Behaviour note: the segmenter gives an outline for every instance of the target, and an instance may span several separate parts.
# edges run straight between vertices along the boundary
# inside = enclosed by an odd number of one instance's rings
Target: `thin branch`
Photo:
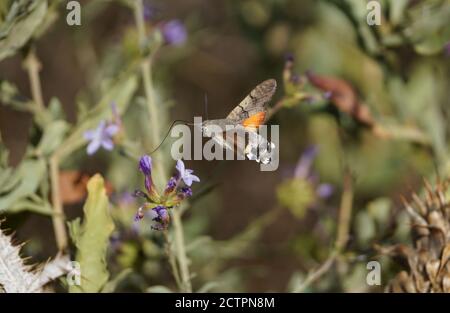
[[[50,168],[52,197],[53,212],[52,218],[55,235],[57,246],[59,251],[65,251],[68,245],[68,239],[66,230],[65,225],[65,219],[62,202],[60,195],[59,172],[59,161],[58,157],[54,155],[50,159],[49,164]]]
[[[173,222],[174,238],[174,242],[177,260],[178,270],[175,269],[175,264],[174,260],[169,259],[174,272],[175,280],[181,279],[180,288],[182,292],[192,292],[191,280],[188,264],[188,260],[185,249],[183,229],[181,218],[181,213],[183,209],[180,207],[175,207],[172,216]],[[152,63],[151,56],[142,58],[141,65],[141,71],[143,82],[144,90],[147,102],[147,111],[149,115],[149,122],[152,128],[151,134],[152,138],[152,145],[156,146],[160,138],[161,131],[159,122],[158,109],[155,102],[153,81],[152,78]],[[147,38],[144,19],[143,8],[143,0],[135,0],[134,12],[140,47],[143,47]],[[155,179],[158,185],[164,185],[166,179],[168,178],[165,171],[164,161],[157,150],[154,157],[159,167],[155,167]]]
[[[170,238],[169,238],[167,230],[165,232],[164,230],[164,235],[166,242],[166,252],[172,272],[178,287],[181,291],[182,285],[180,276],[178,268],[175,257],[172,250],[172,246]]]
[[[345,247],[348,241],[353,203],[353,179],[350,173],[347,170],[344,175],[343,193],[342,195],[339,213],[338,224],[337,236],[335,246],[336,250],[340,253]]]
[[[338,226],[335,245],[329,256],[324,263],[323,263],[316,269],[308,274],[306,278],[301,285],[294,289],[294,292],[302,292],[309,286],[330,270],[331,267],[334,263],[341,255],[348,241],[353,203],[353,178],[347,169],[344,174],[344,188],[341,199],[338,222]]]
[[[173,209],[172,219],[173,221],[173,225],[175,240],[175,247],[177,255],[178,262],[180,270],[182,287],[182,292],[192,292],[192,289],[188,264],[188,260],[186,254],[184,240],[183,229],[181,219],[181,214],[180,209],[181,208],[177,207]]]
[[[318,267],[315,271],[310,272],[306,278],[301,285],[296,288],[293,292],[297,293],[301,293],[302,292],[308,287],[316,281],[327,272],[331,267],[336,259],[337,255],[336,251],[333,251],[324,263]]]
[[[161,133],[158,114],[158,109],[155,102],[152,74],[152,61],[151,56],[143,58],[140,65],[143,82],[143,85],[146,98],[149,123],[152,129],[151,134],[151,144],[154,146],[158,145]],[[135,2],[134,12],[140,47],[142,48],[146,41],[147,37],[143,11],[143,0],[136,0]],[[154,157],[159,165],[158,169],[155,169],[156,173],[156,182],[163,184],[166,177],[165,172],[164,161],[157,152]]]
[[[266,119],[267,121],[271,119],[280,109],[284,107],[285,98],[284,97],[278,101],[274,106],[269,109]]]
[[[44,102],[42,94],[41,83],[39,73],[42,67],[35,53],[34,49],[30,49],[30,50],[26,57],[24,61],[24,66],[28,73],[33,100],[35,105],[36,105],[37,111],[41,112],[45,110]]]

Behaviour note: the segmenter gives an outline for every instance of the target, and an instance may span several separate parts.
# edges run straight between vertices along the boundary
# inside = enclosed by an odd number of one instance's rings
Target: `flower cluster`
[[[303,101],[308,104],[319,104],[324,101],[328,101],[332,96],[332,92],[328,90],[325,90],[318,93],[315,91],[311,91],[306,88],[306,83],[311,81],[309,79],[312,73],[308,71],[303,75],[299,74],[294,71],[295,65],[295,57],[291,54],[287,54],[285,57],[285,64],[283,72],[283,79],[285,91],[286,96],[282,104],[286,107],[292,107],[296,105],[299,101]]]
[[[157,191],[153,183],[152,176],[152,170],[153,168],[151,156],[145,155],[140,158],[139,165],[139,169],[144,175],[144,183],[146,192],[139,190],[135,191],[135,196],[144,198],[146,201],[138,210],[135,216],[135,221],[139,221],[147,216],[156,223],[152,225],[152,229],[159,230],[167,229],[170,219],[169,210],[178,205],[185,199],[193,195],[191,187],[193,182],[200,182],[200,178],[193,174],[193,170],[185,168],[184,162],[182,160],[178,160],[176,166],[176,172],[169,180],[162,195]]]

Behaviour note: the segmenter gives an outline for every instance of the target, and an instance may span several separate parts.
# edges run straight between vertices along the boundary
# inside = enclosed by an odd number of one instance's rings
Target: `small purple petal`
[[[90,155],[94,154],[100,147],[101,146],[101,142],[98,140],[92,140],[87,147],[87,154]]]
[[[294,62],[294,58],[295,60],[293,53],[286,53],[284,57],[285,61],[288,62]]]
[[[333,93],[331,92],[333,91],[327,91],[323,93],[323,97],[328,100],[331,99]]]
[[[152,160],[150,156],[146,155],[145,155],[141,157],[139,163],[139,168],[143,174],[147,176],[151,175],[152,169]]]
[[[166,186],[165,193],[166,194],[170,194],[168,193],[174,192],[172,191],[176,188],[177,184],[177,179],[175,177],[171,177],[168,182]]]
[[[87,130],[89,131],[85,131],[83,136],[85,139],[90,141],[91,139],[92,141],[95,136],[96,132],[93,130]]]
[[[189,187],[183,187],[181,190],[182,193],[184,197],[191,197],[193,193],[192,194],[192,189]]]
[[[309,176],[312,163],[317,154],[318,150],[317,146],[312,145],[314,146],[309,146],[303,153],[301,157],[296,166],[294,176],[298,178],[306,178]]]
[[[111,124],[106,127],[104,132],[107,136],[111,137],[115,135],[119,130],[119,126],[115,124]]]
[[[124,205],[129,205],[135,203],[135,199],[133,195],[129,192],[124,192],[120,194],[119,199],[119,203],[123,204]]]
[[[200,182],[200,180],[198,176],[194,175],[191,175],[189,176],[193,182]]]
[[[334,186],[330,184],[324,183],[318,186],[316,190],[318,196],[321,198],[325,199],[330,197],[334,192]]]
[[[169,214],[166,208],[162,206],[158,206],[150,210],[154,212],[149,213],[154,217],[151,219],[159,224],[154,225],[158,230],[167,228],[169,220]]]
[[[166,43],[168,44],[175,45],[180,45],[184,43],[186,41],[187,37],[187,33],[184,25],[178,20],[171,20],[170,22],[164,23],[161,30]]]
[[[103,138],[102,142],[101,143],[102,147],[107,150],[110,151],[114,148],[114,144],[112,140],[108,138]]]
[[[290,79],[290,81],[294,84],[299,84],[301,80],[301,79],[300,75],[296,74],[293,74]]]
[[[150,210],[145,214],[152,220],[154,220],[158,218],[159,217],[158,212],[154,209]]]
[[[176,168],[178,171],[180,175],[180,176],[184,176],[185,172],[185,167],[184,162],[180,159],[178,160],[177,161]]]
[[[150,21],[155,15],[155,11],[153,7],[150,4],[146,3],[145,2],[143,12],[144,18],[146,21]]]
[[[185,176],[182,178],[184,182],[187,186],[191,186],[193,181],[192,180],[191,176]]]
[[[144,215],[142,207],[141,206],[138,210],[138,211],[135,216],[134,219],[135,222],[139,221],[143,219]]]

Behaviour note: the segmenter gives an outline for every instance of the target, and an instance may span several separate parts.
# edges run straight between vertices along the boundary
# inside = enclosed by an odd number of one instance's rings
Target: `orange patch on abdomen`
[[[246,119],[242,122],[242,126],[246,127],[255,128],[260,127],[258,126],[264,123],[266,113],[264,112],[259,112],[255,114]]]

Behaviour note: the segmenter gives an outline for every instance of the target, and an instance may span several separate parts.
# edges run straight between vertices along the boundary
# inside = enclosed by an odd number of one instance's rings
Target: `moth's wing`
[[[236,133],[232,130],[233,131],[225,131],[212,137],[214,141],[227,150],[233,151],[233,153],[236,152],[238,158],[245,159],[245,133],[240,132]],[[240,136],[244,136],[238,141],[237,137]]]
[[[246,120],[252,117],[257,113],[264,112],[263,118],[265,117],[266,107],[267,103],[270,101],[276,90],[277,85],[275,79],[269,79],[256,86],[230,113],[226,118],[236,123],[241,123]]]
[[[232,151],[234,151],[234,145],[232,141],[227,140],[226,133],[226,132],[223,133],[214,135],[213,137],[212,135],[212,139],[222,147],[223,147]]]

